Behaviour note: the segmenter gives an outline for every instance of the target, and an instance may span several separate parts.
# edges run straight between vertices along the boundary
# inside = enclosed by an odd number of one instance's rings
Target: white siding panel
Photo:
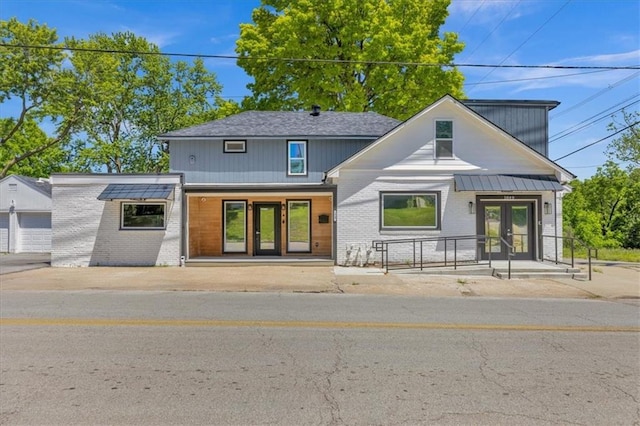
[[[5,213],[0,213],[0,252],[8,252],[9,228],[9,214]]]

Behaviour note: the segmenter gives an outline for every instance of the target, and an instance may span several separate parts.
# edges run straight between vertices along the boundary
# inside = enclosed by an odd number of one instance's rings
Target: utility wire
[[[638,121],[628,126],[617,131],[610,135],[584,146],[565,155],[554,160],[552,161],[556,162],[583,150],[601,142],[610,138],[640,123],[640,121]]]
[[[482,0],[479,5],[465,23],[460,30],[457,31],[458,34],[462,33],[462,32],[471,21],[476,15],[482,7],[484,4],[486,0]]]
[[[0,47],[15,48],[26,49],[24,48],[37,49],[66,50],[74,52],[83,52],[153,56],[185,57],[215,59],[225,59],[267,61],[294,62],[327,63],[378,65],[416,66],[433,67],[466,67],[489,68],[563,69],[606,70],[640,70],[640,65],[600,66],[558,65],[507,65],[485,64],[461,63],[435,63],[417,62],[350,60],[336,59],[305,58],[281,57],[260,57],[229,55],[198,54],[167,52],[155,52],[133,51],[113,49],[82,48],[78,47],[33,45],[23,44],[14,44],[0,43]]]
[[[544,22],[532,33],[507,56],[498,64],[501,65],[513,55],[517,51],[521,48],[543,28],[548,23],[564,9],[572,0],[566,0],[564,4],[551,16]],[[491,70],[481,78],[480,82],[484,81],[484,79],[494,72],[496,68]]]
[[[589,117],[573,126],[551,136],[548,143],[552,143],[558,140],[580,131],[598,122],[610,117],[610,114],[614,114],[640,102],[640,100],[637,100],[626,105],[610,113],[608,111],[618,106],[622,103],[630,100],[639,96],[640,94],[637,94],[613,106],[608,108],[601,112]],[[589,121],[600,115],[603,115],[604,113],[605,115],[590,122]]]
[[[550,121],[573,110],[593,100],[609,91],[616,87],[625,83],[640,75],[640,71],[639,71],[610,85],[596,93],[592,95],[572,106],[556,114],[549,118]]]
[[[473,56],[473,55],[487,40],[502,24],[505,20],[509,17],[516,7],[522,0],[519,0],[518,2],[514,4],[510,10],[503,16],[501,20],[485,37],[474,49],[470,54],[466,56],[467,60]]]
[[[567,77],[573,76],[590,74],[610,71],[612,70],[602,69],[600,70],[596,70],[576,73],[553,75],[551,76],[533,77],[517,79],[503,80],[496,80],[487,82],[469,83],[465,83],[464,86],[488,85],[489,84],[498,84],[529,81],[542,80]]]

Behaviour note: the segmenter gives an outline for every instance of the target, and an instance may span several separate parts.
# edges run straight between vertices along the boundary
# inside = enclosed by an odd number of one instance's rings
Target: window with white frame
[[[439,229],[439,218],[440,214],[439,207],[440,192],[430,192],[402,193],[395,192],[393,193],[381,193],[380,202],[381,229],[391,230],[404,229]]]
[[[435,158],[453,158],[453,121],[449,120],[435,120]]]
[[[166,203],[122,203],[121,218],[121,229],[166,229]]]
[[[246,141],[244,140],[225,140],[224,143],[224,153],[246,153]]]
[[[287,150],[288,154],[288,169],[287,171],[288,175],[307,175],[307,141],[288,141]]]

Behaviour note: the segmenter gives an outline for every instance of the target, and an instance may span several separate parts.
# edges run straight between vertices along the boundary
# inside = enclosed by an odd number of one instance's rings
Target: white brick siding
[[[372,240],[387,240],[438,237],[469,236],[477,235],[477,205],[474,214],[469,213],[469,202],[476,204],[476,192],[455,192],[453,176],[436,178],[421,177],[410,179],[400,177],[380,176],[373,172],[359,172],[342,170],[340,175],[337,193],[337,247],[336,260],[338,264],[353,263],[355,253],[371,246]],[[440,210],[441,230],[422,230],[394,231],[380,230],[380,193],[389,191],[429,192],[440,191]],[[561,237],[562,221],[561,198],[559,193],[555,200],[552,191],[534,195],[542,195],[541,217],[537,219],[542,221],[542,235],[553,236],[557,224]],[[414,252],[418,263],[420,258],[420,244],[406,243],[392,245],[390,263],[411,263],[414,259]],[[431,241],[422,243],[423,262],[440,262],[445,260],[445,252],[444,241]],[[476,240],[459,240],[456,244],[457,261],[478,260]],[[546,236],[543,240],[544,257],[548,259],[555,258],[555,240]],[[447,261],[453,261],[454,253],[454,242],[448,241],[446,251]],[[544,214],[544,202],[549,202],[553,207],[551,214]],[[562,259],[562,239],[558,239],[558,259]],[[373,252],[372,261],[381,262],[381,253]],[[538,226],[534,226],[536,233],[532,238],[538,237]],[[538,254],[536,241],[536,259]]]
[[[469,193],[453,192],[453,177],[444,177],[437,180],[427,178],[406,180],[377,176],[371,173],[342,171],[337,192],[338,203],[337,226],[337,264],[344,264],[347,260],[347,252],[352,247],[370,246],[373,240],[385,240],[470,235],[476,235],[476,214],[469,214],[468,201],[475,201],[475,194]],[[410,230],[406,231],[394,230],[380,230],[380,191],[440,192],[440,210],[441,230]],[[444,241],[422,243],[423,261],[443,261],[445,257]],[[393,246],[391,261],[401,263],[412,262],[414,257],[414,246],[411,242]],[[457,260],[476,259],[476,241],[459,241],[457,249]],[[453,242],[448,242],[446,254],[448,260],[453,260],[454,247]],[[381,253],[374,253],[375,262],[381,262]],[[418,242],[415,255],[419,255],[420,246]]]
[[[96,198],[106,187],[108,183],[95,183],[69,184],[70,178],[65,176],[65,184],[56,185],[54,180],[52,191],[53,204],[52,215],[52,266],[153,266],[170,265],[175,266],[180,264],[182,217],[181,188],[180,184],[175,184],[175,188],[170,200],[145,200],[149,202],[166,202],[166,230],[120,230],[121,202],[128,200],[101,201]],[[129,183],[120,178],[116,183]]]

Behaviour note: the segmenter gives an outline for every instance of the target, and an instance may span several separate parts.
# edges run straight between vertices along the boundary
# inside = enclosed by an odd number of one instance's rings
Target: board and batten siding
[[[469,104],[468,107],[480,115],[526,144],[546,157],[548,157],[548,146],[547,142],[548,128],[548,111],[547,107],[538,105],[527,106],[517,105],[477,105]]]
[[[183,140],[170,142],[170,169],[172,173],[184,173],[186,183],[288,183],[293,184],[322,182],[325,172],[371,143],[374,139],[306,139],[302,137],[286,139],[247,139],[245,153],[223,153],[223,139],[209,140]],[[308,174],[304,176],[287,176],[287,140],[308,140]]]

